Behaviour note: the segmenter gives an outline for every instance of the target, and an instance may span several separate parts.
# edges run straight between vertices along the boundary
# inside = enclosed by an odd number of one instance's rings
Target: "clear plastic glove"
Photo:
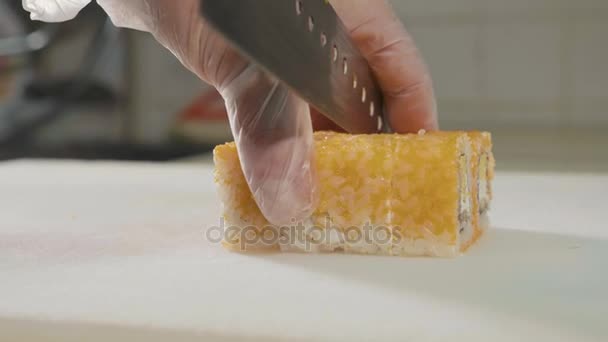
[[[312,135],[313,129],[309,106],[281,84],[245,59],[234,50],[201,19],[199,13],[199,0],[97,0],[116,25],[150,32],[188,68],[202,79],[216,87],[226,101],[229,119],[241,161],[242,169],[256,201],[265,217],[273,224],[287,224],[308,217],[314,209],[317,195]],[[385,0],[335,0],[331,2],[350,30],[355,41],[372,66],[384,94],[391,127],[398,132],[415,132],[421,129],[432,130],[437,128],[436,110],[432,86],[428,72],[408,34]],[[317,128],[331,127],[328,120],[316,114],[312,114]],[[34,2],[71,2],[74,0],[30,0]]]

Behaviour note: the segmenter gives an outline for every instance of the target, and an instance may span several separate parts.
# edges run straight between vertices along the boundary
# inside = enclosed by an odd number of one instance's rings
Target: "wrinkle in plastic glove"
[[[260,210],[271,223],[280,225],[307,218],[314,210],[317,198],[317,181],[315,173],[311,115],[309,106],[284,86],[244,58],[227,44],[199,15],[200,0],[96,0],[117,26],[150,32],[162,44],[167,48],[189,69],[205,81],[216,87],[225,100],[233,135],[236,143],[243,172]],[[421,129],[432,130],[437,128],[437,117],[433,90],[429,74],[413,42],[386,0],[332,0],[332,4],[351,32],[352,37],[370,64],[382,89],[391,126],[397,133],[415,132]],[[33,18],[57,21],[70,18],[89,2],[85,0],[24,0],[32,10]]]

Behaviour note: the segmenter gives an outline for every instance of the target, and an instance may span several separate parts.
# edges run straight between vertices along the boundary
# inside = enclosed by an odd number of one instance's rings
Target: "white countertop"
[[[328,340],[497,341],[608,341],[608,225],[608,176],[570,174],[498,172],[495,186],[496,196],[491,215],[493,228],[467,255],[453,260],[327,255],[245,255],[230,253],[204,239],[206,229],[219,222],[219,205],[216,199],[210,165],[191,164],[177,165],[26,161],[0,164],[0,340],[43,341],[145,341],[238,340]]]

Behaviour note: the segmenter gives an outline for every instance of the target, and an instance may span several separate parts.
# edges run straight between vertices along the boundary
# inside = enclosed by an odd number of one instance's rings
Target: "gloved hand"
[[[150,32],[188,68],[203,80],[216,87],[225,100],[243,171],[255,199],[262,212],[271,223],[281,225],[305,218],[315,209],[317,183],[315,173],[312,134],[313,129],[309,106],[277,81],[252,64],[233,49],[199,17],[199,0],[97,0],[116,25]],[[437,128],[435,101],[430,76],[412,40],[385,0],[332,0],[332,4],[351,32],[354,39],[374,71],[384,94],[391,127],[397,132],[415,132],[421,129],[432,130]],[[25,8],[31,11],[44,8],[47,14],[54,10],[53,22],[72,18],[75,7],[87,5],[88,0],[23,0]],[[329,121],[317,116],[314,121],[322,126]],[[44,14],[37,13],[31,18],[45,20]],[[61,18],[60,8],[65,8],[65,18]]]

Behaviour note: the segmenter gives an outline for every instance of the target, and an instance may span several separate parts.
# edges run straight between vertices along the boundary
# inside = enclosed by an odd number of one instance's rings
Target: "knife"
[[[201,0],[201,14],[217,32],[225,37],[235,48],[288,87],[321,113],[348,132],[355,134],[368,134],[391,131],[385,118],[382,95],[368,63],[352,41],[349,33],[328,0]]]

